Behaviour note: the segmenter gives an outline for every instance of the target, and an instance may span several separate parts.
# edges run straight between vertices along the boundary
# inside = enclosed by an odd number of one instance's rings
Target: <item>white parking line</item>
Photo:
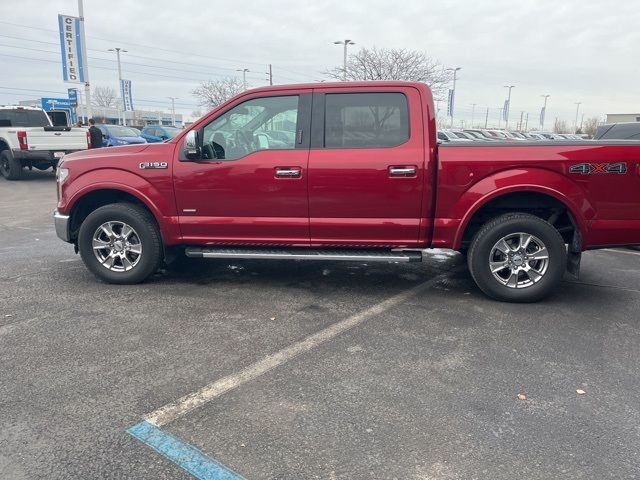
[[[606,249],[603,249],[604,251],[616,253],[620,253],[632,255],[640,256],[640,252],[638,252],[627,250]]]
[[[367,320],[388,310],[404,302],[414,296],[424,291],[443,279],[462,269],[461,266],[431,279],[379,303],[346,319],[333,324],[326,328],[276,352],[263,358],[239,371],[222,378],[151,413],[145,417],[146,421],[158,427],[165,425],[209,402],[220,395],[256,378],[306,352],[361,324]]]

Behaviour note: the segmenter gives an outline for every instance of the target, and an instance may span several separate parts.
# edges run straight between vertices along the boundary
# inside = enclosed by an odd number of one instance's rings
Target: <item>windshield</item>
[[[13,109],[0,109],[0,127],[39,127],[50,126],[49,118],[43,111],[39,110]]]
[[[120,126],[108,126],[108,131],[111,136],[116,137],[136,137],[140,135],[140,132],[134,129],[126,127]]]
[[[169,127],[164,127],[164,129],[167,135],[171,138],[175,137],[177,134],[181,132],[181,129],[180,129],[176,127],[168,126]]]

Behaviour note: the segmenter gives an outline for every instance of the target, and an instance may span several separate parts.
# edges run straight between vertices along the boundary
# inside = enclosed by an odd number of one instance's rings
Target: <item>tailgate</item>
[[[81,150],[88,148],[87,141],[87,135],[86,130],[79,128],[74,128],[69,131],[46,131],[42,128],[35,129],[26,129],[27,133],[28,151],[58,151]]]

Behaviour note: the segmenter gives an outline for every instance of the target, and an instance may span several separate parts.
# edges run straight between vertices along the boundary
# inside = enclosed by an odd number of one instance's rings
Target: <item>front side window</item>
[[[255,98],[236,106],[211,122],[203,130],[203,138],[202,155],[204,159],[213,159],[236,160],[258,150],[281,149],[294,149],[298,117],[298,96],[271,97]]]
[[[326,94],[325,99],[325,134],[324,145],[328,148],[375,148],[397,146],[409,140],[409,121],[407,99],[402,93],[391,93],[382,93]]]

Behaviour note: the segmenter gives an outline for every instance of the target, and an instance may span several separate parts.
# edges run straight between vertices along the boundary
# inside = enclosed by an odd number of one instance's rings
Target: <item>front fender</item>
[[[163,239],[166,244],[174,244],[179,243],[181,237],[178,220],[173,199],[173,192],[170,174],[158,175],[150,180],[134,174],[128,171],[114,168],[103,168],[89,171],[69,180],[65,185],[57,208],[62,212],[71,213],[79,200],[89,193],[101,190],[114,190],[126,193],[136,198],[149,209],[154,216],[160,228]]]
[[[453,238],[453,249],[459,249],[465,229],[477,211],[488,202],[506,194],[517,192],[535,192],[547,195],[554,198],[566,206],[572,215],[583,238],[587,238],[588,225],[590,220],[595,216],[595,210],[586,197],[584,190],[564,175],[548,170],[536,168],[520,168],[499,172],[484,178],[473,185],[461,195],[451,210],[451,218],[461,218]]]

